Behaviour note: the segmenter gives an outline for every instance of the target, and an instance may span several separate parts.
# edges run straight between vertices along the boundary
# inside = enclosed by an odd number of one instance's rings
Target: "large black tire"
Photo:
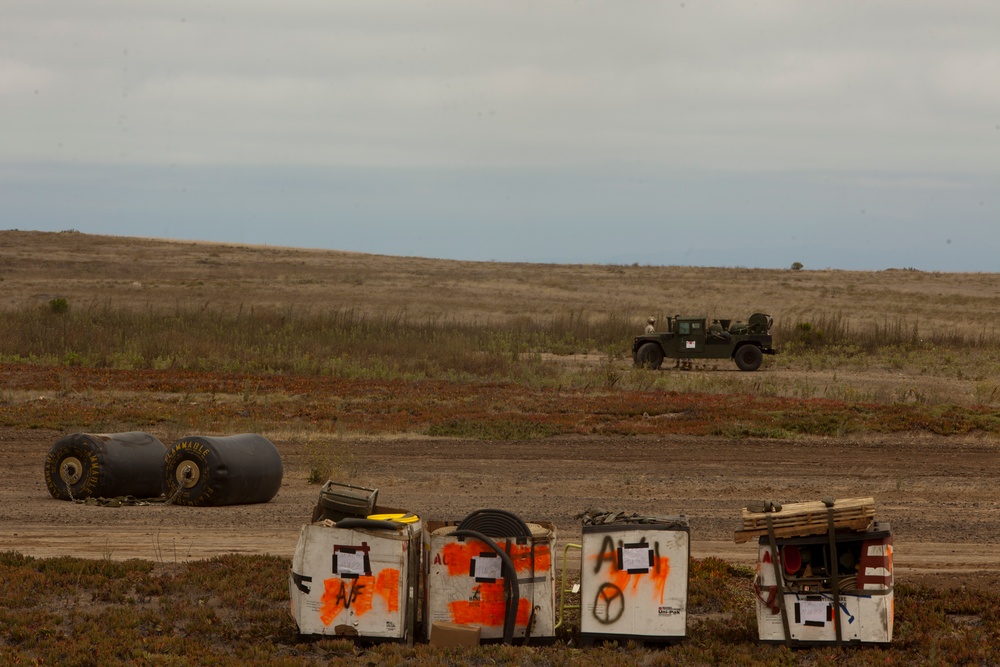
[[[736,364],[740,370],[750,372],[755,371],[761,366],[763,355],[761,349],[751,343],[738,348],[734,354],[734,359]]]
[[[649,342],[642,344],[637,352],[635,358],[635,365],[640,367],[647,368],[652,370],[659,369],[663,361],[664,355],[662,350],[656,343]]]

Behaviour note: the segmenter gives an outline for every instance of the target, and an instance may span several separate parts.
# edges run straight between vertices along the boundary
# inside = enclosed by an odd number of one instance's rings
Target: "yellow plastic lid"
[[[412,513],[387,513],[385,514],[376,514],[368,515],[367,519],[389,521],[406,524],[418,522],[420,517]]]

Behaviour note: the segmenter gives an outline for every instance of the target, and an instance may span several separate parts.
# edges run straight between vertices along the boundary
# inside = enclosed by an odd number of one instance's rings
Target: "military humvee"
[[[764,354],[775,354],[770,329],[774,319],[763,313],[754,313],[746,323],[724,319],[714,320],[709,324],[707,319],[702,317],[667,317],[667,331],[636,336],[633,343],[633,359],[636,366],[652,369],[660,368],[664,358],[677,359],[677,366],[690,368],[694,359],[715,359],[732,358],[741,371],[755,371],[760,367]]]

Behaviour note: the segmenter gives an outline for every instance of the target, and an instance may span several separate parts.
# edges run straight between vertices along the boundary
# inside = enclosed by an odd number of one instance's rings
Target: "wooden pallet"
[[[828,531],[828,509],[822,501],[810,501],[784,504],[780,511],[771,513],[775,537],[790,537],[823,534]],[[859,498],[838,499],[833,503],[834,528],[863,531],[869,528],[874,519],[875,513],[874,498]],[[741,530],[735,531],[734,538],[736,543],[743,543],[767,533],[767,512],[752,512],[744,507],[742,511],[743,525]]]

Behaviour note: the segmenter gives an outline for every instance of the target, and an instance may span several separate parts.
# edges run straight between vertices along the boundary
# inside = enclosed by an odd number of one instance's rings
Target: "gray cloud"
[[[51,188],[59,188],[67,168],[142,166],[174,169],[281,168],[275,179],[316,168],[336,181],[352,170],[397,184],[431,169],[430,201],[454,196],[452,183],[479,192],[499,208],[483,218],[466,209],[445,214],[502,227],[533,216],[539,237],[557,239],[564,227],[611,202],[651,229],[682,210],[668,205],[679,176],[706,201],[737,186],[740,173],[750,182],[778,183],[789,174],[808,174],[814,209],[835,193],[895,193],[912,201],[893,200],[928,234],[935,221],[913,212],[912,199],[928,192],[965,212],[964,192],[978,202],[952,226],[996,219],[997,147],[1000,135],[1000,5],[986,1],[668,2],[289,1],[141,2],[5,2],[0,34],[0,123],[10,129],[0,147],[0,164],[25,179],[25,164],[56,165]],[[423,232],[399,236],[452,247],[438,210],[416,196],[407,213]],[[751,208],[683,207],[684,215],[721,224],[738,214],[772,225],[765,200]],[[349,203],[363,220],[388,215],[380,202],[351,194]],[[865,224],[892,228],[892,216],[871,213]],[[580,197],[583,207],[560,206],[557,196]],[[822,237],[807,225],[798,243]],[[26,224],[41,211],[25,203]],[[488,179],[479,185],[458,177],[463,174]],[[583,249],[567,259],[600,256]],[[313,231],[314,246],[331,242]],[[224,241],[226,226],[213,229]]]

